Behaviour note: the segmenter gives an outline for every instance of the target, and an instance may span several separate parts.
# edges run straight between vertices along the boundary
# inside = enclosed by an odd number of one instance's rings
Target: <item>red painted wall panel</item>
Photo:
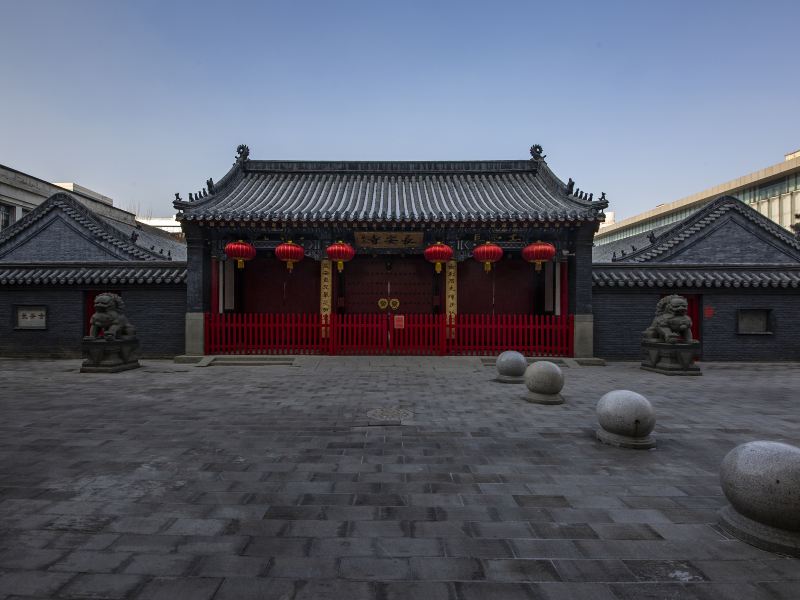
[[[458,313],[463,314],[530,314],[534,313],[535,283],[532,265],[515,257],[510,259],[504,259],[494,264],[490,273],[485,273],[482,263],[472,259],[458,263]],[[544,282],[540,275],[541,287]]]
[[[243,305],[240,311],[251,313],[319,313],[319,295],[320,263],[307,258],[295,264],[291,274],[283,262],[275,258],[269,258],[257,258],[246,263],[244,270],[236,273],[236,277],[242,277],[242,293]]]

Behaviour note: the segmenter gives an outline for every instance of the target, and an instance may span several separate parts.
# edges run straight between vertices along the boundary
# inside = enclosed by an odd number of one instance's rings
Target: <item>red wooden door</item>
[[[421,257],[394,259],[391,265],[391,269],[387,271],[387,293],[390,300],[399,303],[396,309],[390,306],[390,312],[398,314],[429,314],[433,312],[434,267]]]
[[[420,257],[403,258],[389,257],[382,258],[358,257],[345,265],[344,284],[345,312],[351,314],[371,314],[389,312],[396,314],[431,314],[433,310],[434,271],[433,266]]]
[[[543,301],[544,277],[544,268],[537,276],[532,266],[525,261],[514,259],[504,259],[494,264],[490,272],[486,273],[482,264],[471,259],[458,263],[458,314],[530,314],[534,313],[537,284]]]
[[[303,260],[295,264],[291,272],[287,269],[286,264],[275,258],[269,258],[257,258],[247,263],[243,271],[236,272],[236,276],[242,280],[242,305],[241,312],[250,313],[278,313],[313,314],[319,312],[320,280],[320,263],[307,257]]]

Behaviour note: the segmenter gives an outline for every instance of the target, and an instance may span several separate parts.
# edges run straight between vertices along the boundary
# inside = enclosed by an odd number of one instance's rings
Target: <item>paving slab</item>
[[[454,600],[565,598],[792,599],[800,597],[800,561],[750,547],[717,527],[716,511],[726,504],[717,476],[722,457],[737,444],[762,439],[800,445],[796,390],[800,388],[800,364],[702,364],[704,377],[679,380],[643,371],[634,363],[565,366],[564,405],[546,406],[526,403],[511,388],[492,382],[494,368],[473,357],[295,357],[291,365],[190,368],[165,361],[143,361],[143,369],[116,374],[79,374],[80,361],[0,360],[0,415],[0,598],[250,599],[384,599],[413,597]],[[657,413],[656,448],[642,451],[610,447],[595,440],[595,405],[601,395],[614,389],[631,389],[648,397]],[[369,414],[402,415],[402,419],[374,421]]]

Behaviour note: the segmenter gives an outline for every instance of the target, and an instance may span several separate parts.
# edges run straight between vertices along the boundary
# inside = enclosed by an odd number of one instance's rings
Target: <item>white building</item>
[[[19,220],[25,215],[52,195],[67,190],[73,197],[93,211],[99,214],[132,223],[136,222],[134,215],[114,207],[112,199],[75,183],[51,183],[0,164],[0,231]]]

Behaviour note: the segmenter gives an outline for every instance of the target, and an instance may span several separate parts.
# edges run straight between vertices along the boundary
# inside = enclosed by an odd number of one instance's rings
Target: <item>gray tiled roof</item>
[[[147,262],[99,263],[95,264],[55,263],[35,265],[0,264],[0,285],[108,285],[137,284],[175,284],[184,283],[186,279],[186,263],[163,263]]]
[[[182,261],[186,260],[186,244],[173,236],[168,232],[152,226],[139,222],[134,226],[98,214],[100,219],[121,232],[124,238],[130,240],[132,232],[136,232],[136,245],[154,254],[158,254],[161,260],[171,260]]]
[[[735,211],[791,248],[796,252],[800,252],[800,241],[791,235],[791,233],[736,198],[731,196],[724,196],[714,200],[696,212],[666,229],[656,231],[657,235],[653,243],[629,253],[624,258],[618,254],[614,262],[627,263],[648,263],[656,259],[663,261],[680,245],[696,235],[703,230],[731,211]]]
[[[330,223],[385,222],[393,223],[514,221],[519,222],[569,222],[602,220],[607,201],[590,201],[567,193],[567,186],[552,173],[544,162],[510,160],[506,161],[433,162],[308,162],[248,161],[237,163],[215,188],[215,193],[192,203],[176,202],[175,207],[181,210],[177,219],[188,221],[257,221]]]
[[[684,266],[670,265],[663,267],[650,264],[640,266],[619,264],[621,265],[594,265],[592,274],[593,285],[599,287],[718,288],[800,288],[800,267],[775,266],[753,267],[742,267],[728,266],[720,269],[688,265]]]
[[[66,193],[60,192],[50,197],[24,217],[7,228],[0,231],[0,245],[9,242],[17,236],[23,233],[54,210],[59,210],[83,228],[85,235],[110,248],[124,260],[164,261],[169,260],[185,260],[186,255],[185,244],[164,232],[143,224],[136,227],[96,213],[86,207]],[[135,229],[137,233],[137,240],[133,241],[130,234]]]
[[[673,227],[673,223],[659,227],[604,244],[598,245],[593,247],[592,256],[594,262],[608,262],[617,261],[623,258],[622,251],[627,255],[651,245],[648,235],[652,233],[657,236]]]

